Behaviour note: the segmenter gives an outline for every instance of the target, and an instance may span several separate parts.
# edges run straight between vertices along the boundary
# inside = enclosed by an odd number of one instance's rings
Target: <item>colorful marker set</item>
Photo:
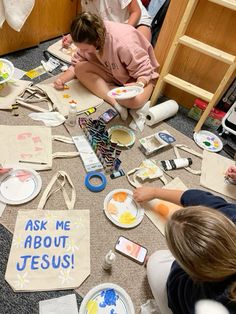
[[[105,171],[108,172],[118,171],[121,163],[121,161],[119,158],[121,151],[120,149],[117,149],[117,143],[112,143],[106,129],[106,125],[103,120],[99,119],[95,120],[84,118],[78,118],[78,122],[80,126],[83,130],[89,142],[93,149],[103,166]]]

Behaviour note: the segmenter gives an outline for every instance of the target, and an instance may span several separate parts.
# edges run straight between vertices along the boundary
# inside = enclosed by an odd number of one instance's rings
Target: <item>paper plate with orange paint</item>
[[[133,199],[133,192],[129,190],[125,189],[115,189],[109,193],[106,197],[104,201],[104,212],[108,219],[113,223],[118,226],[122,228],[131,228],[135,227],[140,224],[144,216],[144,209],[137,203]]]

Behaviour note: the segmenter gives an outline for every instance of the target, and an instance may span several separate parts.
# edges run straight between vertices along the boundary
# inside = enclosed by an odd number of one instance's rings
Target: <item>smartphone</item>
[[[109,109],[103,113],[100,117],[105,123],[107,123],[111,121],[112,119],[118,115],[118,112],[113,109]]]
[[[126,238],[122,236],[120,236],[117,241],[115,245],[115,250],[125,256],[131,259],[140,264],[142,264],[146,261],[145,260],[147,253],[147,249],[139,244]]]

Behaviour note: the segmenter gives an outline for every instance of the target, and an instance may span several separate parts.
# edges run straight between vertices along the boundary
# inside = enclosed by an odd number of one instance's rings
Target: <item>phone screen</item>
[[[124,255],[133,259],[139,263],[141,264],[144,263],[147,252],[147,249],[136,243],[126,238],[121,236],[122,237],[119,237],[115,247],[116,250]]]
[[[106,111],[100,116],[102,120],[106,123],[107,123],[111,120],[116,116],[119,114],[114,110],[112,109],[109,109]]]

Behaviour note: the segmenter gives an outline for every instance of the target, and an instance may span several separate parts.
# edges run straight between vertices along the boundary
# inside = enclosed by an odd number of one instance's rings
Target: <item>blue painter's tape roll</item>
[[[104,174],[100,172],[96,172],[94,171],[86,174],[84,185],[85,183],[85,185],[90,191],[95,192],[99,192],[103,190],[106,186],[107,182],[107,180]],[[90,181],[92,177],[93,178],[95,177],[101,179],[101,184],[99,185],[92,185]]]

